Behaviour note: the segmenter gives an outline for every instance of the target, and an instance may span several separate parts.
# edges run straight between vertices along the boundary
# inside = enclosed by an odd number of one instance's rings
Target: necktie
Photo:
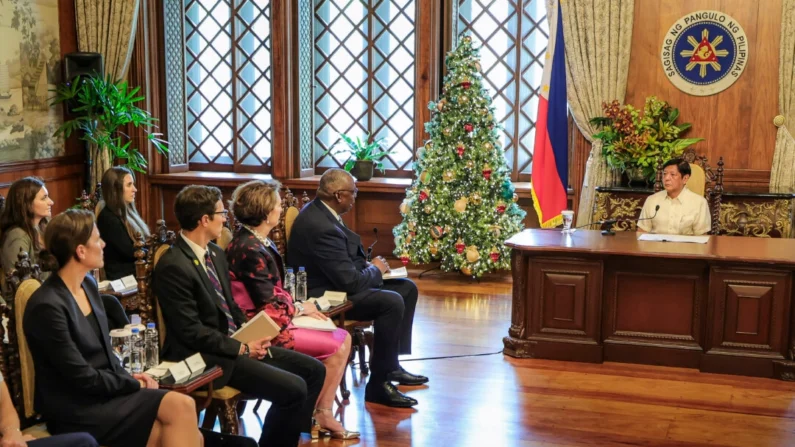
[[[231,314],[227,301],[225,297],[215,268],[210,255],[210,251],[206,251],[205,257],[206,271],[210,280],[214,287],[219,304],[225,315],[228,323],[228,334],[231,335],[238,329]]]

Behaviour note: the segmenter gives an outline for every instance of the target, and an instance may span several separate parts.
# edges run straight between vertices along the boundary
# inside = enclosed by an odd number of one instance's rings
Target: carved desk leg
[[[534,343],[524,339],[526,328],[526,309],[528,296],[527,289],[528,288],[526,271],[527,267],[527,260],[521,251],[517,250],[512,250],[512,264],[513,286],[511,321],[511,325],[509,331],[509,335],[503,339],[504,345],[504,354],[519,358],[526,357],[532,357],[532,351],[530,348]]]

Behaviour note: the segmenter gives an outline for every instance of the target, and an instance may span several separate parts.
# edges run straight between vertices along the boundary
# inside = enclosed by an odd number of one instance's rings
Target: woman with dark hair
[[[317,401],[314,418],[320,426],[318,431],[339,439],[359,438],[359,433],[346,430],[342,424],[333,417],[332,404],[350,354],[351,338],[346,330],[339,328],[332,332],[297,328],[291,324],[294,316],[305,315],[320,319],[327,319],[312,302],[296,302],[282,284],[284,269],[282,259],[272,242],[267,237],[273,227],[277,226],[282,210],[281,201],[278,191],[281,185],[276,181],[255,180],[239,186],[233,193],[230,208],[241,228],[235,235],[226,250],[234,300],[249,318],[263,310],[282,328],[280,334],[270,342],[274,345],[299,352],[316,358],[324,363],[327,372],[323,386]]]
[[[135,205],[135,195],[137,191],[133,174],[127,167],[116,166],[107,170],[102,177],[103,199],[98,205],[99,212],[96,224],[103,238],[107,242],[105,253],[105,275],[107,280],[114,280],[135,274],[134,243],[136,239],[136,233],[140,233],[145,239],[150,233],[147,226],[136,210]]]
[[[0,263],[6,274],[15,268],[20,251],[27,252],[32,263],[38,263],[38,254],[44,248],[43,235],[48,220],[51,216],[53,202],[50,197],[43,181],[34,177],[26,177],[11,183],[4,208],[0,217]]]
[[[203,441],[198,429],[195,404],[187,395],[157,389],[159,385],[146,374],[127,374],[112,351],[105,310],[95,281],[89,273],[103,266],[103,243],[91,212],[82,210],[69,210],[56,216],[48,225],[44,239],[47,250],[41,253],[41,259],[49,258],[59,269],[31,296],[24,313],[24,332],[33,358],[36,380],[34,402],[36,410],[42,414],[51,433],[89,432],[104,447],[188,447],[201,446]]]

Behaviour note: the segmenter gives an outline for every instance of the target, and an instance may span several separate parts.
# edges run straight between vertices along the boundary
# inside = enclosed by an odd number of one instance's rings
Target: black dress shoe
[[[412,374],[408,372],[401,367],[399,369],[388,374],[387,379],[392,382],[397,382],[401,385],[407,385],[412,386],[421,385],[426,383],[430,380],[425,376]]]
[[[418,404],[418,401],[402,393],[391,383],[387,381],[379,384],[374,384],[368,383],[365,392],[365,401],[373,403],[396,407],[408,408]]]

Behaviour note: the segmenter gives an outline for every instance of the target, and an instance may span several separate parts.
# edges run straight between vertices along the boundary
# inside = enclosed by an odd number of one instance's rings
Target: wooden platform
[[[511,279],[496,276],[477,284],[461,276],[449,274],[416,280],[416,272],[412,272],[421,292],[415,323],[414,355],[401,361],[407,370],[431,377],[430,387],[402,388],[421,403],[413,410],[394,409],[363,403],[364,383],[354,369],[351,402],[343,411],[345,426],[363,432],[359,442],[324,440],[312,443],[307,434],[300,445],[406,446],[505,446],[698,446],[705,445],[746,447],[795,445],[795,384],[776,380],[701,373],[690,369],[612,363],[592,364],[509,358],[501,354],[453,359],[407,361],[414,358],[501,352],[502,338],[510,324]],[[246,433],[258,440],[267,405],[263,404],[257,417],[249,407],[243,416]]]

